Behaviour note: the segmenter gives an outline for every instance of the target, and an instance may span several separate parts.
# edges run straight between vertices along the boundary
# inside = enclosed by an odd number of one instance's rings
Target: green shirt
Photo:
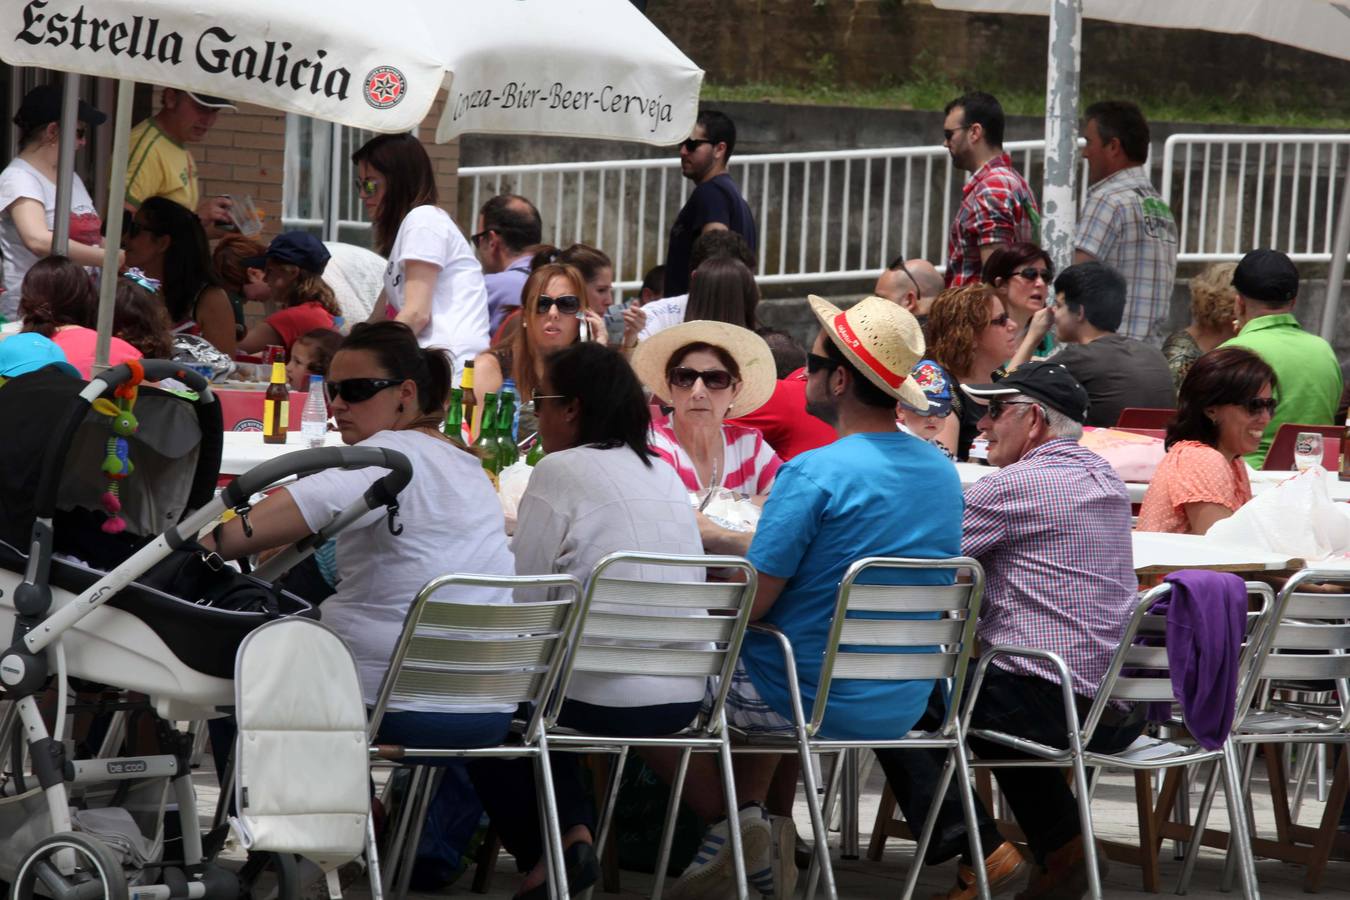
[[[1342,392],[1342,373],[1334,351],[1324,339],[1303,330],[1292,314],[1283,313],[1258,317],[1248,322],[1237,335],[1222,346],[1237,346],[1256,352],[1275,372],[1278,384],[1274,393],[1278,406],[1265,431],[1259,449],[1245,458],[1251,466],[1259,469],[1280,425],[1286,423],[1317,425],[1333,425]]]

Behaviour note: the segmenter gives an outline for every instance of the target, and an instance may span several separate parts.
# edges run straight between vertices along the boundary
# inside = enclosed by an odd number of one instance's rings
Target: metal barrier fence
[[[1179,261],[1237,260],[1246,251],[1260,246],[1283,250],[1295,261],[1330,262],[1337,207],[1337,192],[1350,150],[1350,135],[1306,134],[1180,134],[1169,137],[1164,144],[1161,193],[1172,207],[1180,231]]]

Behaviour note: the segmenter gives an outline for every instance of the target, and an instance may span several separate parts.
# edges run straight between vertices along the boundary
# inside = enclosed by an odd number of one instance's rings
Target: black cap
[[[1042,402],[1080,424],[1086,421],[1089,405],[1088,393],[1062,364],[1047,360],[1024,364],[997,383],[987,384],[962,385],[962,389],[970,396],[984,400],[1004,398],[1022,394]]]
[[[1239,263],[1233,274],[1232,284],[1242,296],[1274,306],[1285,306],[1293,302],[1297,296],[1299,287],[1299,275],[1296,267],[1286,254],[1272,249],[1257,249],[1246,254]]]
[[[243,261],[246,267],[259,268],[263,267],[268,259],[278,262],[292,264],[304,270],[322,275],[330,258],[330,253],[319,239],[310,233],[301,231],[290,231],[279,235],[272,240],[264,257],[249,258]]]
[[[62,109],[62,89],[56,84],[44,84],[34,88],[25,95],[12,121],[24,131],[60,121]],[[81,99],[78,104],[77,119],[93,126],[101,125],[107,118],[106,114]]]

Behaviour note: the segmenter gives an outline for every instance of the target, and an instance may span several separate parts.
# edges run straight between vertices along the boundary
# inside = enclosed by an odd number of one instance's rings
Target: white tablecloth
[[[1147,569],[1157,571],[1197,568],[1242,572],[1248,571],[1277,570],[1300,567],[1301,561],[1262,549],[1212,541],[1201,535],[1193,535],[1135,531],[1132,535],[1134,564],[1136,571]]]
[[[262,432],[224,432],[223,439],[222,457],[220,473],[227,476],[237,476],[246,472],[259,464],[287,453],[309,448],[300,432],[288,432],[286,444],[264,444]],[[328,432],[324,446],[337,447],[345,446],[338,432]]]

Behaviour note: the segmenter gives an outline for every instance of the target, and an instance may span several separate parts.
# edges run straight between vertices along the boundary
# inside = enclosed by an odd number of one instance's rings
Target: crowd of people
[[[195,334],[226,355],[284,346],[293,388],[324,374],[330,410],[344,441],[398,449],[413,461],[415,476],[399,500],[404,529],[395,535],[380,522],[349,529],[337,539],[335,588],[320,610],[356,653],[367,703],[373,702],[412,597],[427,580],[452,568],[486,574],[587,573],[611,551],[743,554],[759,576],[752,615],[792,640],[805,705],[816,692],[839,580],[859,557],[977,558],[986,574],[979,640],[1056,652],[1065,660],[1080,709],[1091,703],[1136,597],[1132,529],[1202,534],[1252,497],[1247,465],[1260,466],[1280,424],[1332,425],[1344,411],[1342,372],[1332,349],[1294,318],[1300,274],[1285,254],[1260,248],[1191,279],[1191,324],[1165,335],[1176,278],[1177,224],[1147,177],[1148,124],[1132,102],[1093,104],[1082,125],[1090,183],[1071,262],[1061,271],[1040,243],[1036,195],[1003,148],[1004,114],[996,98],[975,91],[950,102],[942,134],[954,164],[971,174],[951,226],[944,274],[930,260],[896,258],[868,297],[845,309],[811,296],[816,325],[809,347],[759,321],[755,217],[727,170],[737,131],[727,115],[705,109],[678,154],[694,190],[674,221],[665,260],[646,277],[638,303],[614,308],[614,265],[600,247],[544,245],[540,212],[528,198],[508,193],[485,201],[469,235],[440,207],[431,160],[413,135],[379,135],[352,156],[384,276],[366,322],[347,323],[326,275],[331,249],[298,231],[262,244],[222,232],[229,204],[200,196],[189,150],[228,102],[166,88],[161,110],[136,129],[112,361],[169,353],[175,335]],[[95,298],[85,267],[103,263],[96,213],[79,187],[75,214],[86,219],[62,258],[49,254],[59,99],[40,88],[20,108],[21,151],[0,176],[0,243],[6,282],[0,312],[55,343],[86,378],[92,363]],[[1026,898],[1081,896],[1087,885],[1077,806],[1057,770],[996,769],[997,778],[1031,848],[1028,860],[977,810],[986,859],[971,860],[957,795],[934,796],[943,758],[926,750],[877,753],[902,811],[916,832],[935,803],[940,809],[926,864],[962,857],[949,899],[976,896],[974,866],[983,865],[996,889],[1027,876]],[[715,760],[698,754],[689,767],[686,800],[708,829],[702,848],[672,890],[676,897],[707,897],[730,877],[728,829],[739,828],[754,886],[765,898],[789,897],[796,877],[791,799],[795,762],[764,755],[735,768],[740,814],[728,822]],[[490,483],[458,435],[442,430],[450,396],[471,361],[479,397],[512,385],[524,403],[519,432],[542,447],[510,535]],[[710,695],[702,679],[620,675],[577,678],[568,691],[562,724],[606,734],[668,735],[692,723]],[[221,555],[234,559],[293,542],[317,530],[379,473],[328,471],[285,487],[208,539]],[[944,692],[930,681],[836,681],[820,734],[846,740],[889,739],[942,719]],[[1057,746],[1067,738],[1058,674],[1040,661],[995,662],[970,722]],[[473,787],[526,876],[519,897],[546,896],[542,841],[528,764],[481,762],[467,768]],[[1084,427],[1112,427],[1126,408],[1175,409],[1163,457],[1134,522],[1126,484],[1107,461],[1080,443]],[[785,663],[769,636],[747,635],[727,702],[728,721],[748,733],[792,730]],[[384,716],[380,741],[425,746],[488,746],[507,735],[512,710],[405,705]],[[555,754],[553,774],[573,890],[596,880],[594,810],[573,756]],[[1128,745],[1144,726],[1137,710],[1111,707],[1089,746],[1109,751]],[[750,531],[700,511],[718,490],[761,507]],[[981,460],[998,469],[963,492],[955,463]],[[644,760],[659,776],[673,777],[675,762],[653,751]],[[266,298],[270,314],[249,324],[244,304]],[[456,598],[508,603],[509,596],[485,590]],[[100,124],[103,113],[81,106],[81,129]]]

